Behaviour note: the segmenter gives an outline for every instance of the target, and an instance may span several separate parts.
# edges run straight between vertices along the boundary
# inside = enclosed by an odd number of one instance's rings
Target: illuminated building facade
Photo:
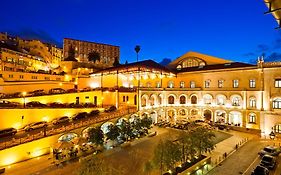
[[[113,64],[115,60],[119,61],[120,54],[119,47],[120,46],[115,46],[111,45],[84,41],[66,38],[64,40],[64,58],[66,58],[69,56],[69,52],[72,48],[73,49],[75,53],[75,58],[76,58],[78,62],[94,62],[95,67],[104,68],[113,66]],[[93,53],[94,52],[99,54],[99,59],[98,59],[94,61],[89,60],[89,53]]]

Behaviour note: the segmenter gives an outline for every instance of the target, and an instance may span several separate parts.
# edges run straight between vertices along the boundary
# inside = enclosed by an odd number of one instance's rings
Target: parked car
[[[54,103],[48,103],[47,105],[52,108],[63,108],[67,107],[67,105],[62,103],[56,102],[52,102]]]
[[[38,101],[32,101],[27,103],[26,102],[26,107],[36,108],[40,108],[47,107],[47,105],[42,103]]]
[[[63,123],[68,123],[70,121],[68,116],[63,116],[58,118],[57,118],[52,121],[53,125],[57,125]]]
[[[276,158],[272,156],[268,155],[264,155],[262,158],[260,165],[261,165],[269,169],[274,169],[274,168],[276,165]]]
[[[112,112],[117,110],[118,109],[114,106],[110,106],[110,107],[104,110],[104,112]]]
[[[74,89],[69,89],[65,91],[68,93],[73,93],[77,92],[77,89],[73,88]]]
[[[89,115],[88,114],[87,112],[82,112],[75,114],[72,118],[72,120],[75,120],[73,121],[85,118]]]
[[[35,90],[31,92],[27,93],[31,96],[39,96],[44,95],[47,93],[42,89],[38,89],[40,90]]]
[[[39,121],[41,122],[37,122],[31,123],[25,126],[23,129],[28,132],[28,131],[32,131],[33,130],[42,128],[47,127],[47,122],[45,121]]]
[[[81,89],[80,88],[80,92],[85,92],[92,91],[92,88],[88,87],[85,88]]]
[[[81,104],[73,103],[67,104],[67,107],[70,108],[80,108],[85,107]]]
[[[7,101],[8,100],[0,100],[0,107],[7,107],[12,108],[20,106],[20,103]]]
[[[269,170],[267,168],[260,165],[258,165],[251,174],[252,175],[269,175]]]
[[[1,129],[0,132],[0,138],[8,136],[12,136],[16,134],[17,132],[18,131],[14,128],[8,128],[4,129]]]
[[[92,110],[89,114],[89,116],[95,116],[99,115],[100,111],[98,110]]]
[[[49,92],[51,94],[61,94],[66,92],[64,89],[60,88],[52,88],[54,89],[50,89]]]
[[[280,154],[281,150],[279,147],[273,146],[268,146],[264,148],[258,153],[260,156],[266,155],[277,156]]]

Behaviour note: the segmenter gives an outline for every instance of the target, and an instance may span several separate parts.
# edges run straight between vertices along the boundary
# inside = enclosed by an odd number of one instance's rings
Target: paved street
[[[258,153],[262,148],[268,145],[272,145],[273,144],[271,141],[267,140],[253,139],[248,142],[235,152],[218,166],[218,167],[214,168],[208,175],[238,175],[236,174],[250,175],[256,166],[260,163],[261,159]],[[277,162],[277,168],[273,171],[270,172],[270,175],[280,175],[281,171],[281,156],[279,156]]]

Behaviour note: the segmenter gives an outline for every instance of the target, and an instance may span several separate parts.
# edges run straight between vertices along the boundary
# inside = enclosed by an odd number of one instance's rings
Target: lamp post
[[[269,133],[270,139],[274,140],[275,136],[275,134],[272,130],[270,134]]]
[[[140,104],[139,95],[140,81],[140,68],[138,64],[138,69],[137,73],[138,79],[138,85],[137,89],[138,87],[137,92],[137,110],[139,113],[139,108]],[[138,61],[138,54],[140,50],[140,46],[138,45],[136,45],[135,50],[135,51],[137,54],[137,63]]]
[[[129,113],[129,101],[127,101],[127,105],[128,115]]]
[[[26,92],[22,92],[23,100],[23,105],[24,109],[26,105],[25,102],[26,104],[25,100],[25,97],[27,93]]]

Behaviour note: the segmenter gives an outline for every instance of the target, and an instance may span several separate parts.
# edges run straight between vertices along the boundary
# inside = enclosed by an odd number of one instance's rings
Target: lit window
[[[174,82],[173,81],[169,81],[168,84],[168,88],[173,88],[174,86]]]
[[[233,80],[233,88],[238,88],[239,86],[239,80],[235,79],[237,80]]]
[[[232,106],[240,106],[240,99],[237,95],[236,97],[233,97],[232,100]]]
[[[221,88],[223,87],[223,80],[218,80],[218,87]]]
[[[161,83],[160,82],[156,82],[156,87],[159,88],[161,87]]]
[[[273,109],[281,109],[281,98],[277,98],[273,100]]]
[[[275,125],[274,128],[275,133],[281,133],[281,124],[277,124],[279,125]]]
[[[254,98],[250,98],[249,103],[249,104],[251,108],[255,108],[256,106],[256,99]]]
[[[203,96],[204,102],[204,104],[211,104],[212,100],[212,96],[208,94],[207,94]]]
[[[180,88],[184,88],[185,87],[185,83],[186,82],[182,81],[180,83]]]
[[[206,80],[205,83],[205,88],[210,88],[210,80]]]
[[[190,88],[195,88],[196,86],[194,81],[191,81],[190,84]]]
[[[191,95],[191,104],[197,104],[197,98],[194,94],[192,97]]]
[[[256,81],[254,79],[250,79],[252,80],[249,80],[249,87],[251,88],[255,88],[256,86]]]
[[[224,95],[220,95],[218,96],[217,97],[217,105],[224,105],[226,100],[226,97]]]
[[[250,113],[249,116],[249,123],[256,123],[256,114],[252,113]]]
[[[281,79],[275,79],[275,86],[276,88],[280,88],[281,86]]]

